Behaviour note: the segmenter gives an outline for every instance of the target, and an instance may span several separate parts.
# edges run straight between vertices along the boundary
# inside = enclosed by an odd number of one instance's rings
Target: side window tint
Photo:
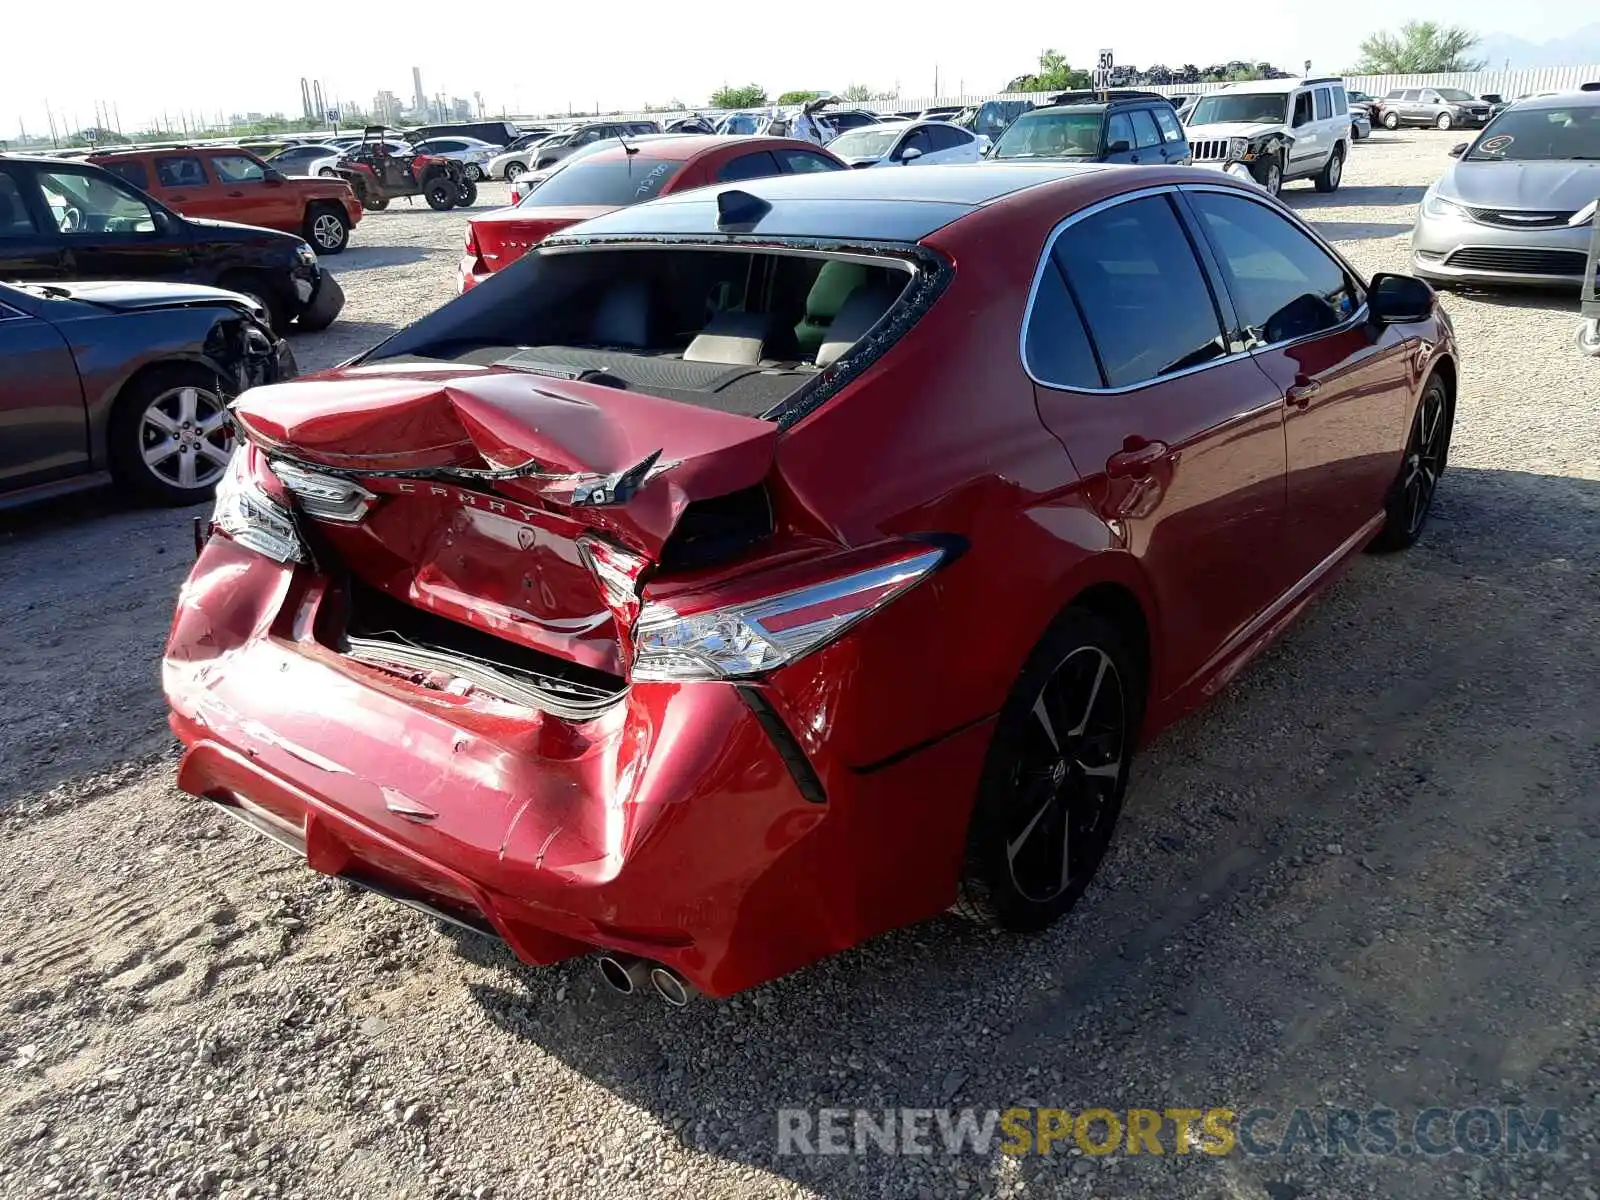
[[[1155,124],[1153,116],[1149,110],[1133,110],[1129,114],[1135,137],[1134,144],[1136,148],[1141,149],[1157,147],[1160,143],[1160,136]]]
[[[0,171],[0,239],[25,237],[38,233],[37,228],[16,182],[10,174]]]
[[[103,164],[108,171],[136,187],[145,190],[149,189],[149,176],[144,165],[136,161],[123,161]]]
[[[1045,264],[1028,318],[1025,343],[1026,366],[1039,381],[1049,386],[1095,388],[1104,386],[1081,314],[1066,285],[1054,258]]]
[[[1165,196],[1154,196],[1117,205],[1071,225],[1054,244],[1057,261],[1079,298],[1108,386],[1129,386],[1203,364],[1227,353],[1214,302],[1191,245]]]
[[[1129,149],[1134,145],[1134,136],[1131,124],[1126,113],[1113,113],[1108,120],[1106,138],[1106,147],[1108,151],[1119,142],[1125,143]]]
[[[157,178],[161,186],[169,188],[202,188],[208,186],[208,181],[199,158],[192,156],[157,157],[155,164]]]
[[[1180,143],[1185,139],[1181,126],[1172,110],[1163,107],[1153,111],[1153,116],[1160,130],[1163,140],[1169,144]]]
[[[1301,92],[1295,97],[1292,121],[1292,126],[1297,127],[1307,123],[1312,119],[1312,103],[1311,92]]]
[[[1333,87],[1332,92],[1335,114],[1341,116],[1348,115],[1348,97],[1346,91],[1343,87]]]
[[[211,159],[213,169],[223,183],[262,182],[264,175],[263,167],[254,160],[241,155],[216,155]]]
[[[759,178],[780,174],[777,162],[770,152],[760,151],[735,158],[726,163],[718,170],[717,179],[722,182]]]
[[[1314,99],[1315,115],[1318,120],[1328,119],[1332,114],[1331,99],[1329,89],[1325,88],[1317,88],[1314,92]]]
[[[1245,199],[1201,191],[1189,197],[1212,244],[1249,344],[1260,347],[1304,336],[1341,324],[1354,314],[1359,304],[1359,292],[1340,264],[1290,222],[1264,206]]]
[[[797,150],[782,149],[777,152],[788,172],[797,174],[832,171],[841,169],[839,163],[820,154]]]

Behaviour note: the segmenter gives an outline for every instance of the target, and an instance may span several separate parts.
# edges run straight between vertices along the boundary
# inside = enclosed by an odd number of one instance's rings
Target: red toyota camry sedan
[[[519,184],[537,183],[517,204],[470,220],[465,249],[458,270],[458,291],[464,292],[521,257],[527,250],[556,231],[626,206],[696,187],[768,176],[844,170],[846,165],[828,151],[803,140],[774,137],[688,135],[646,135],[626,143],[616,141],[586,153],[581,151],[551,169],[542,181],[530,175]]]
[[[553,236],[512,266],[340,370],[246,392],[235,405],[240,441],[174,622],[163,671],[173,727],[185,745],[179,784],[289,846],[310,865],[501,938],[535,965],[593,951],[618,988],[724,996],[954,905],[1007,930],[1044,927],[1074,906],[1106,853],[1138,743],[1223,685],[1361,550],[1404,550],[1422,532],[1448,452],[1459,370],[1449,323],[1426,284],[1398,275],[1364,278],[1317,234],[1257,188],[1191,169],[985,165],[782,176],[673,195]]]

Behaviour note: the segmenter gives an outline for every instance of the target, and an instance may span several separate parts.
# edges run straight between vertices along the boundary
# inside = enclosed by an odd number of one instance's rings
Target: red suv
[[[220,219],[302,235],[321,254],[337,254],[345,248],[351,228],[360,221],[363,212],[348,183],[322,178],[286,177],[252,153],[236,147],[183,147],[92,154],[91,160],[186,216]]]

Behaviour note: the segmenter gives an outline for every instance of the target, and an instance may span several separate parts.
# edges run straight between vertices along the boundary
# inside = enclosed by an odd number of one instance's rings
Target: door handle
[[[1167,444],[1157,441],[1149,441],[1136,437],[1130,437],[1125,441],[1123,449],[1109,457],[1105,466],[1108,476],[1144,478],[1150,476],[1155,465],[1169,455],[1170,449]]]
[[[1289,404],[1302,409],[1308,406],[1311,400],[1320,390],[1321,385],[1319,381],[1302,375],[1297,375],[1295,383],[1286,390],[1285,397]]]
[[[175,193],[166,198],[171,202],[175,203],[185,201],[188,199],[187,194]]]
[[[243,191],[232,191],[226,194],[231,198],[243,198],[245,194]]]

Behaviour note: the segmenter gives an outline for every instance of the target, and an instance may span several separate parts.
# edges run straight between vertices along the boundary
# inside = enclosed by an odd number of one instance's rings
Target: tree
[[[1475,71],[1483,66],[1482,60],[1470,58],[1466,55],[1479,41],[1479,36],[1464,27],[1445,25],[1432,21],[1412,21],[1401,24],[1398,34],[1381,32],[1370,35],[1360,43],[1361,58],[1353,72],[1367,75],[1449,73]]]
[[[814,90],[791,90],[780,94],[776,101],[777,105],[790,106],[803,105],[818,98],[822,93]]]
[[[857,83],[849,85],[841,94],[841,99],[850,102],[859,103],[873,99],[875,94],[873,89],[868,85]]]
[[[767,93],[760,85],[752,83],[739,87],[725,85],[710,96],[710,107],[732,109],[756,107],[767,103]]]
[[[1008,92],[1045,92],[1087,88],[1091,83],[1089,72],[1071,69],[1064,56],[1052,49],[1046,49],[1039,54],[1037,73],[1019,76],[1010,81],[1004,90]]]

